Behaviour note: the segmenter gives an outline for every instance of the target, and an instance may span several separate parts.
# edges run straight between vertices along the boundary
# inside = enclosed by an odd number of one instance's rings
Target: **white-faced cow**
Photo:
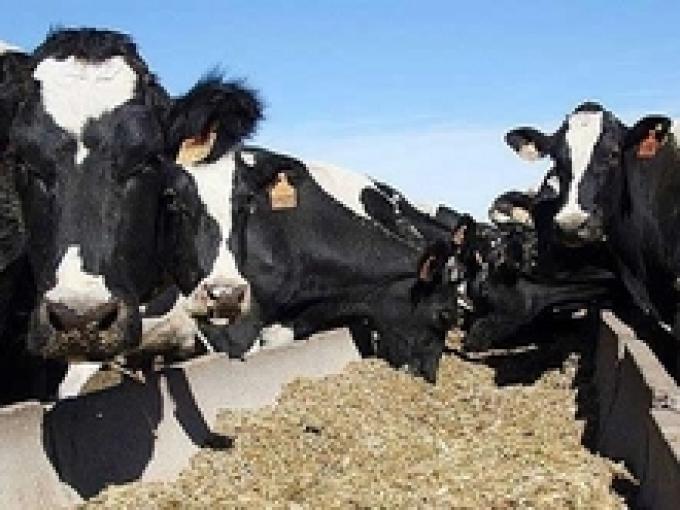
[[[520,154],[538,157],[549,155],[554,160],[554,166],[547,178],[552,181],[555,192],[554,223],[562,239],[573,245],[582,246],[606,243],[617,262],[623,281],[631,295],[643,311],[673,327],[676,338],[680,337],[680,301],[678,279],[680,275],[677,229],[680,220],[675,192],[680,180],[678,172],[680,168],[674,124],[668,117],[657,115],[644,117],[632,127],[628,127],[610,112],[595,103],[585,103],[573,111],[555,134],[547,135],[531,128],[520,128],[510,131],[506,138],[510,146]]]
[[[4,160],[12,174],[28,235],[26,251],[36,290],[36,302],[28,333],[28,347],[32,352],[50,358],[74,357],[105,359],[139,346],[142,328],[139,308],[169,283],[176,284],[188,294],[203,276],[193,237],[219,228],[198,198],[198,189],[191,177],[167,157],[165,120],[172,102],[143,62],[129,37],[115,32],[87,29],[53,31],[31,55],[24,71],[16,74],[2,90],[5,101],[14,107]]]

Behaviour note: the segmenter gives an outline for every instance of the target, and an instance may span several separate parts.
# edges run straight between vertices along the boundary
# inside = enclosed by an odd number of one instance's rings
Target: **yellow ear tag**
[[[269,191],[272,210],[276,210],[289,209],[297,207],[297,192],[294,186],[292,186],[288,180],[286,173],[280,172],[277,176],[276,182]]]
[[[185,166],[195,164],[205,159],[210,153],[216,139],[216,131],[211,131],[205,136],[201,136],[185,139],[181,145],[176,158],[176,163]]]

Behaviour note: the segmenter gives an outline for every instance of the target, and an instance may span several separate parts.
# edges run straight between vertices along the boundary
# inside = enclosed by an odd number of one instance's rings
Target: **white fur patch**
[[[439,208],[440,204],[424,203],[413,203],[412,206],[420,212],[429,216],[434,217],[438,208]]]
[[[4,41],[0,41],[0,55],[7,53],[19,53],[23,51],[18,47],[10,44]]]
[[[256,162],[256,158],[254,154],[250,152],[242,151],[240,154],[242,159],[244,163],[250,167],[254,166]]]
[[[81,393],[82,389],[86,384],[100,369],[103,364],[96,362],[81,362],[69,365],[65,376],[58,388],[57,394],[59,399],[63,399],[76,397]]]
[[[675,139],[675,142],[676,146],[680,146],[680,122],[677,120],[672,120],[670,129],[670,133],[672,134]]]
[[[73,55],[63,60],[57,60],[53,58],[47,58],[39,63],[34,72],[34,78],[41,83],[41,94],[44,107],[47,112],[59,126],[74,136],[77,142],[77,152],[75,156],[75,162],[80,165],[87,155],[87,150],[82,141],[82,131],[88,119],[95,119],[119,106],[132,98],[138,77],[132,68],[127,64],[122,56],[115,56],[99,63],[92,63],[76,59]]]
[[[528,142],[520,147],[518,153],[521,158],[527,161],[535,161],[543,157],[536,147],[534,143]]]
[[[545,185],[546,185],[552,189],[556,194],[559,194],[560,190],[560,181],[557,175],[552,175],[545,180]]]
[[[295,341],[293,329],[278,324],[274,324],[262,330],[260,334],[261,343],[263,349],[276,348],[292,344]]]
[[[498,225],[502,225],[507,224],[512,222],[511,216],[496,209],[491,209],[489,212],[489,218],[491,222]]]
[[[50,301],[64,304],[72,308],[79,308],[88,309],[111,300],[112,296],[105,284],[103,276],[86,273],[83,268],[83,261],[80,254],[80,246],[70,246],[66,251],[57,269],[55,286],[45,293],[45,297]]]
[[[210,215],[219,225],[221,237],[217,256],[215,260],[210,274],[199,284],[199,288],[205,284],[234,285],[247,285],[247,282],[238,270],[235,258],[227,245],[232,229],[232,202],[233,180],[235,169],[235,156],[234,152],[229,152],[217,161],[210,164],[187,165],[183,167],[194,177],[197,185],[199,196],[205,205]],[[244,312],[248,307],[250,291],[248,287],[243,302],[242,308]]]
[[[306,165],[311,176],[324,191],[338,202],[362,217],[369,218],[360,200],[361,192],[367,188],[373,188],[377,190],[372,180],[364,175],[352,172],[341,168],[326,164],[318,163],[310,163]]]
[[[200,333],[197,323],[185,310],[186,298],[180,295],[171,309],[164,315],[157,317],[142,318],[142,340],[138,350],[143,351],[152,351],[161,352],[176,349],[183,353],[192,353],[195,349],[195,339]]]
[[[580,112],[570,115],[568,119],[568,128],[566,134],[566,140],[570,153],[572,174],[566,202],[555,218],[559,225],[560,219],[573,218],[580,218],[584,221],[589,215],[581,209],[578,200],[578,192],[580,184],[590,163],[595,146],[602,132],[603,124],[603,112],[598,112]]]

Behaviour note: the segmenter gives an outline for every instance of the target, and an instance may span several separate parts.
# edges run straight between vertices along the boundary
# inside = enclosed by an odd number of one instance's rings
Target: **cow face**
[[[16,110],[9,136],[10,156],[29,236],[27,249],[36,284],[38,303],[31,322],[28,349],[47,357],[80,356],[96,359],[107,358],[139,343],[140,335],[139,301],[149,294],[159,279],[160,265],[157,257],[159,224],[163,214],[164,192],[170,178],[161,155],[165,149],[161,118],[166,96],[137,54],[134,45],[127,36],[111,32],[85,29],[53,32],[33,54],[30,71],[20,85],[26,92]]]
[[[187,245],[181,251],[197,253],[196,262],[201,274],[198,284],[184,292],[187,296],[185,307],[190,314],[214,326],[224,326],[249,309],[250,303],[250,287],[238,268],[229,244],[232,233],[232,196],[235,168],[234,149],[240,141],[253,133],[256,124],[262,116],[262,107],[254,92],[237,82],[223,82],[219,76],[211,75],[198,83],[192,90],[176,101],[171,111],[169,126],[169,136],[172,153],[196,187],[200,205],[206,212],[205,221],[213,224],[215,228],[199,228],[192,224],[193,233],[184,237]]]
[[[621,154],[625,144],[627,129],[614,115],[594,103],[584,103],[568,116],[558,131],[551,135],[544,134],[532,128],[520,128],[510,131],[506,136],[506,142],[524,159],[532,160],[549,155],[554,164],[539,190],[539,199],[554,202],[554,222],[565,243],[577,245],[598,241],[602,238],[607,195],[607,185],[621,165]]]

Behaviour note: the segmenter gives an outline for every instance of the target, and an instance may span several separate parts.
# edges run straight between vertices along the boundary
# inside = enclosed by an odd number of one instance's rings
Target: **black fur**
[[[220,73],[212,72],[203,78],[187,93],[175,101],[168,120],[168,136],[170,155],[174,157],[183,141],[189,138],[205,137],[211,129],[216,129],[217,137],[209,155],[203,161],[209,163],[216,161],[237,144],[253,134],[259,121],[263,118],[263,106],[256,92],[248,87],[241,81],[225,82]]]
[[[410,300],[410,290],[417,281],[416,268],[420,250],[370,219],[359,217],[328,196],[311,177],[305,165],[295,159],[260,149],[248,148],[248,152],[256,156],[256,166],[250,167],[237,158],[233,217],[237,219],[229,245],[239,261],[239,269],[249,282],[258,308],[243,320],[257,324],[249,330],[256,333],[263,325],[278,322],[294,326],[296,337],[303,337],[318,331],[343,325],[353,327],[367,320],[380,335],[376,354],[398,367],[407,363],[414,372],[434,381],[446,331],[455,318],[455,300],[441,287],[414,305]],[[298,192],[298,208],[272,211],[267,188],[280,171],[285,171]],[[254,339],[231,334],[233,344],[226,346],[236,357],[247,349]],[[247,257],[240,256],[246,250]]]

